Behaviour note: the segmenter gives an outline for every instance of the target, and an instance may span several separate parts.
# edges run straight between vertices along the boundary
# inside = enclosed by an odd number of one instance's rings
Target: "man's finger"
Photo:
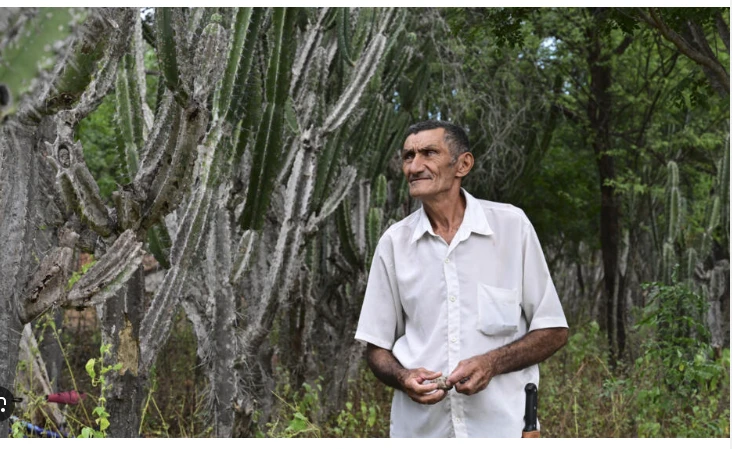
[[[421,369],[420,373],[419,373],[421,377],[425,380],[433,380],[438,378],[442,376],[442,372],[435,372],[424,369]]]
[[[468,372],[464,367],[458,366],[450,375],[447,380],[450,385],[454,385],[462,383],[463,384],[470,378],[472,373]]]
[[[438,389],[431,393],[422,395],[414,396],[410,396],[414,401],[422,404],[429,405],[437,403],[441,401],[445,396],[446,392]]]

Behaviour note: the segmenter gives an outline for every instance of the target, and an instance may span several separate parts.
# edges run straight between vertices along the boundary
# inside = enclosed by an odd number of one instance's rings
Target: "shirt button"
[[[450,296],[449,300],[452,302],[454,302],[456,300],[455,296]]]
[[[457,342],[457,338],[456,337],[452,337],[451,340],[452,344],[453,343]]]
[[[450,261],[449,257],[448,259],[447,257],[444,262],[446,263],[444,264],[448,264]]]

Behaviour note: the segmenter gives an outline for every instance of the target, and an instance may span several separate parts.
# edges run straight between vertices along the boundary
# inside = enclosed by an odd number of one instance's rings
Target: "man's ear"
[[[468,174],[472,168],[474,164],[474,157],[471,152],[467,152],[459,155],[457,163],[457,168],[456,177],[462,178]]]

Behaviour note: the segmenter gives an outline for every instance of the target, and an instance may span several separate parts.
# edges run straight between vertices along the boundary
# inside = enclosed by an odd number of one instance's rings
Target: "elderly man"
[[[367,362],[378,379],[396,389],[392,403],[390,435],[396,437],[520,437],[524,422],[525,384],[539,384],[538,363],[546,359],[567,342],[567,323],[534,229],[523,211],[510,205],[476,199],[461,187],[462,180],[473,168],[474,158],[469,151],[467,135],[460,127],[447,122],[427,121],[409,127],[402,152],[402,170],[408,181],[410,195],[421,200],[422,207],[387,230],[381,238],[375,252],[355,339],[367,342]]]

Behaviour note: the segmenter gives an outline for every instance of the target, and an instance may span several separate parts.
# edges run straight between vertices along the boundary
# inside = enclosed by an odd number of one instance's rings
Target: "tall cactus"
[[[384,53],[394,54],[389,31],[403,15],[391,9],[316,10],[307,16],[292,8],[215,10],[155,9],[154,45],[160,71],[158,100],[152,112],[146,103],[142,56],[146,47],[138,10],[120,9],[92,12],[48,83],[38,85],[38,95],[18,103],[17,114],[2,127],[0,185],[0,235],[10,243],[0,250],[0,292],[23,309],[0,308],[0,336],[19,335],[20,326],[55,304],[77,307],[97,305],[103,324],[102,336],[123,365],[108,398],[120,424],[111,430],[113,436],[136,436],[135,415],[146,378],[169,333],[173,317],[181,302],[195,329],[212,390],[209,408],[217,436],[231,436],[237,409],[245,419],[255,401],[269,400],[265,393],[244,389],[263,369],[257,353],[265,348],[268,332],[279,311],[288,311],[309,243],[323,229],[334,229],[329,220],[352,190],[366,160],[350,160],[351,154],[363,154],[364,142],[356,145],[347,138],[368,117],[377,117],[383,129],[390,119],[380,79],[395,77],[383,64]],[[115,97],[115,121],[124,176],[110,203],[104,202],[84,160],[81,143],[74,139],[76,125],[94,110],[113,88]],[[167,272],[148,309],[143,308],[142,268],[143,247],[153,253]],[[368,218],[370,195],[362,194],[362,221],[371,223],[370,242],[382,226],[386,180],[377,176],[373,213]],[[68,290],[65,286],[73,268],[73,251],[83,245],[96,253],[99,262]],[[12,381],[14,358],[0,362],[0,384]],[[385,128],[376,144],[388,146],[394,130]],[[47,223],[51,229],[37,230],[27,223]],[[359,245],[365,249],[366,231],[360,227]],[[382,157],[366,171],[378,171]],[[245,305],[237,300],[242,294],[249,299]],[[46,255],[32,264],[34,254]]]

